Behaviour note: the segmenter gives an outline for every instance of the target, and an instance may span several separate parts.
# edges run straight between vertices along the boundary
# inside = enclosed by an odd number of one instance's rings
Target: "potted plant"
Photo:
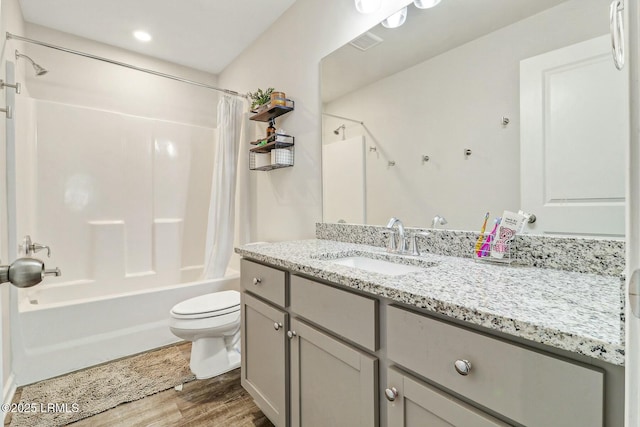
[[[259,88],[256,92],[249,92],[248,95],[252,102],[250,107],[252,111],[259,111],[259,107],[266,105],[270,102],[271,93],[274,91],[274,88],[269,88],[265,91]]]

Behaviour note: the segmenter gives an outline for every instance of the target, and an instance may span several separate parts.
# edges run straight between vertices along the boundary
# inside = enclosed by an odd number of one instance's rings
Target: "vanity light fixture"
[[[426,9],[434,7],[439,4],[442,0],[414,0],[414,5],[418,8],[422,9]]]
[[[405,23],[407,15],[407,7],[406,7],[393,14],[385,19],[380,23],[386,28],[395,28],[399,27]]]
[[[151,36],[148,32],[141,30],[137,30],[133,32],[134,37],[138,40],[143,42],[147,42],[151,41],[152,37]]]
[[[360,13],[367,14],[375,12],[381,7],[382,0],[355,0],[355,4],[356,8]]]

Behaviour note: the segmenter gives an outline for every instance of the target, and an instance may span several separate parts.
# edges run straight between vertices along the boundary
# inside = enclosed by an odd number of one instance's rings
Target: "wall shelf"
[[[263,107],[264,111],[260,108],[252,111],[257,113],[250,117],[250,120],[263,122],[267,122],[289,112],[294,110],[295,104],[293,100],[287,99],[282,99],[283,105],[277,104],[275,105],[267,104],[267,107]]]
[[[276,133],[264,138],[259,139],[249,143],[255,146],[249,149],[249,170],[266,171],[293,166],[294,162],[294,137],[290,135],[280,134]],[[250,117],[250,120],[262,122],[271,122],[271,126],[275,125],[275,118],[294,110],[294,103],[291,99],[279,98],[274,102],[279,102],[279,104],[273,105],[269,104],[254,111],[254,115]],[[284,105],[280,104],[284,101]]]

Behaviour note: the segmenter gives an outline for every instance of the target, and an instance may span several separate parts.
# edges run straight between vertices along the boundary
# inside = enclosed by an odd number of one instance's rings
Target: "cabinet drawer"
[[[377,300],[359,295],[297,276],[291,275],[290,298],[292,311],[301,316],[369,350],[374,351],[378,350],[378,335]]]
[[[517,422],[529,426],[603,426],[604,376],[602,372],[552,357],[406,310],[391,306],[388,311],[387,326],[388,357],[396,363]],[[467,360],[472,367],[465,377],[456,371],[454,362]]]
[[[241,263],[241,285],[243,289],[249,291],[282,307],[286,307],[286,273],[280,270],[262,265],[242,258]]]

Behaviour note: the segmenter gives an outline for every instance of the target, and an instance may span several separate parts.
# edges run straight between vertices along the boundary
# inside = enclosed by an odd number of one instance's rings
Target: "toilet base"
[[[215,338],[201,338],[193,341],[192,346],[190,360],[190,369],[197,379],[206,379],[214,377],[240,367],[241,360],[241,356],[238,350],[233,346],[228,344],[228,338],[217,337]]]

